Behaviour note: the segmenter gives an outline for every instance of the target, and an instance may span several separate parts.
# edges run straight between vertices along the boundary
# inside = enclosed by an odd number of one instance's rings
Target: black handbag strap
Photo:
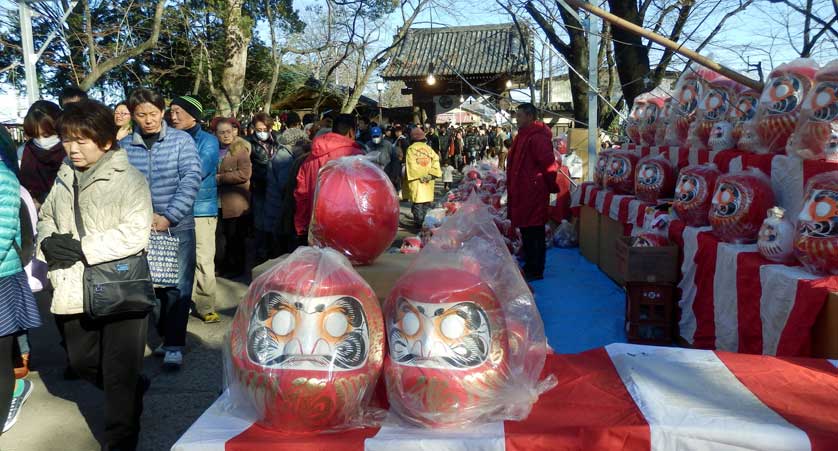
[[[79,202],[79,192],[78,179],[74,174],[73,184],[74,216],[76,225],[80,240],[86,235],[85,230],[83,222],[81,216]]]

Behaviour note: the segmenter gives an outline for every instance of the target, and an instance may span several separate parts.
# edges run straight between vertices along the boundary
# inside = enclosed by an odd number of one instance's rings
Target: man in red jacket
[[[519,130],[509,152],[507,164],[508,215],[513,227],[519,228],[522,236],[525,265],[524,274],[527,281],[542,280],[544,271],[546,253],[545,232],[544,227],[548,219],[549,194],[559,192],[556,181],[558,166],[553,153],[551,130],[544,124],[536,120],[536,109],[531,103],[524,103],[518,107],[516,117]]]
[[[313,204],[318,173],[321,167],[331,160],[347,156],[363,155],[363,149],[355,140],[356,123],[353,116],[341,113],[333,123],[332,131],[318,136],[312,141],[312,152],[301,166],[296,176],[296,188],[294,192],[295,205],[294,226],[300,243],[306,243]]]

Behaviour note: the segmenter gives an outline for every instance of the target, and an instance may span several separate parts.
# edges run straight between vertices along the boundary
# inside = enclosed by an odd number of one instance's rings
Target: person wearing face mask
[[[134,132],[118,143],[126,152],[130,163],[144,175],[150,187],[154,213],[150,231],[169,233],[178,240],[178,283],[174,286],[156,289],[161,305],[161,311],[157,328],[164,343],[154,351],[154,355],[164,357],[163,368],[177,370],[182,364],[196,263],[196,243],[194,209],[195,202],[202,180],[202,170],[201,161],[195,141],[189,133],[170,127],[163,121],[165,105],[163,97],[157,92],[141,88],[130,92],[128,103],[135,126]]]
[[[53,184],[57,173],[66,155],[60,141],[55,126],[61,114],[60,108],[53,102],[39,100],[32,104],[24,119],[24,132],[31,138],[24,143],[21,159],[20,174],[20,184],[29,191],[38,206],[43,203]]]
[[[376,126],[370,128],[370,141],[365,144],[365,152],[366,156],[383,170],[388,166],[394,153],[393,145],[388,141],[383,138],[383,133],[380,127]]]

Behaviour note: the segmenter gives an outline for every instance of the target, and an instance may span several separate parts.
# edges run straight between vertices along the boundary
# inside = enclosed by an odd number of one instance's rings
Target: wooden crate
[[[674,337],[675,287],[671,284],[626,283],[626,316],[625,320],[627,336],[629,343],[652,344],[671,344]]]

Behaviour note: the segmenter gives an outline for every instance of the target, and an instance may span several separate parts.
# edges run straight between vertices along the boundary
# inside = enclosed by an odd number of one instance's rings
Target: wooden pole
[[[573,7],[583,9],[621,28],[644,37],[678,53],[685,57],[740,83],[758,91],[762,91],[763,85],[760,81],[752,79],[697,53],[696,52],[658,34],[643,28],[633,23],[614,15],[591,4],[580,0],[564,0]]]

